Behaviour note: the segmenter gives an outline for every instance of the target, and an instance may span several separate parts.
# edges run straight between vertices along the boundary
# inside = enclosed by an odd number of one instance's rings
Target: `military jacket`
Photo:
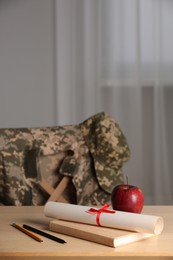
[[[110,203],[110,198],[112,190],[115,186],[124,182],[124,178],[122,168],[125,162],[129,159],[130,151],[126,138],[117,122],[106,113],[102,112],[92,116],[81,123],[77,125],[70,125],[50,127],[28,128],[18,128],[0,129],[0,203],[4,205],[44,205],[48,197],[44,192],[38,188],[37,184],[41,178],[45,179],[55,188],[63,175],[71,177],[71,184],[66,192],[70,202],[82,205],[102,205],[105,203]]]

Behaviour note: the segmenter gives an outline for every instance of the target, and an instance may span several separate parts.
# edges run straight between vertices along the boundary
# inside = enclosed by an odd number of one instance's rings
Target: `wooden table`
[[[7,259],[13,260],[17,259],[21,260],[36,259],[48,260],[57,259],[64,259],[68,258],[73,259],[97,259],[101,260],[108,259],[119,259],[139,259],[145,257],[148,259],[152,258],[159,259],[165,259],[169,258],[173,259],[173,206],[145,206],[142,213],[163,216],[165,224],[164,229],[161,235],[141,241],[126,245],[118,248],[114,248],[83,240],[60,234],[54,233],[53,234],[64,239],[68,243],[64,244],[59,244],[44,237],[44,242],[38,242],[19,231],[10,225],[11,223],[15,222],[21,225],[24,223],[52,233],[48,229],[49,218],[45,217],[43,213],[43,207],[39,206],[29,207],[31,206],[0,206],[0,260]]]

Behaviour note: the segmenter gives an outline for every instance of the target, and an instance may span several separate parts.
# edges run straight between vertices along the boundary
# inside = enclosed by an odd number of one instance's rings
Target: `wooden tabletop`
[[[173,256],[173,206],[145,206],[142,213],[160,216],[164,217],[164,228],[163,233],[155,237],[116,248],[113,248],[84,240],[75,238],[61,234],[51,232],[48,230],[48,226],[50,219],[44,216],[43,207],[39,206],[0,206],[0,259],[10,259],[14,260],[17,259],[21,260],[35,259],[51,260],[56,258],[61,259],[67,258],[76,259],[77,256],[83,259],[100,259],[102,260],[112,258],[116,256],[116,259],[134,259],[134,255],[139,259],[145,257],[149,259],[157,256],[157,259],[165,259],[168,257]],[[44,241],[40,243],[29,237],[10,225],[14,222],[21,225],[25,224],[30,225],[64,239],[68,243],[64,244],[61,244],[43,237]]]

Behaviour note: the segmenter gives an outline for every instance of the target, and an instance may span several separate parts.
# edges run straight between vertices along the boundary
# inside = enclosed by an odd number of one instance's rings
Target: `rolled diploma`
[[[115,213],[108,213],[102,212],[100,215],[100,223],[102,227],[108,227],[113,228],[133,231],[147,233],[151,233],[157,235],[161,233],[163,229],[164,223],[163,218],[159,216],[148,215],[119,211],[115,211]],[[91,207],[71,204],[50,201],[46,203],[44,209],[44,213],[46,217],[54,218],[58,219],[82,223],[93,225],[97,225],[96,217],[97,213],[92,214],[87,212],[91,209]],[[94,208],[97,209],[99,208]]]

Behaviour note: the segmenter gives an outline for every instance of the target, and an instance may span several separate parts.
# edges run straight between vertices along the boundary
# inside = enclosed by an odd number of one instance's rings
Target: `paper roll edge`
[[[154,233],[156,235],[158,235],[162,233],[164,226],[164,222],[163,217],[158,217],[155,222]]]
[[[54,217],[54,214],[52,214],[52,205],[54,205],[54,201],[52,204],[52,201],[47,201],[44,207],[43,211],[45,216],[48,217]]]

